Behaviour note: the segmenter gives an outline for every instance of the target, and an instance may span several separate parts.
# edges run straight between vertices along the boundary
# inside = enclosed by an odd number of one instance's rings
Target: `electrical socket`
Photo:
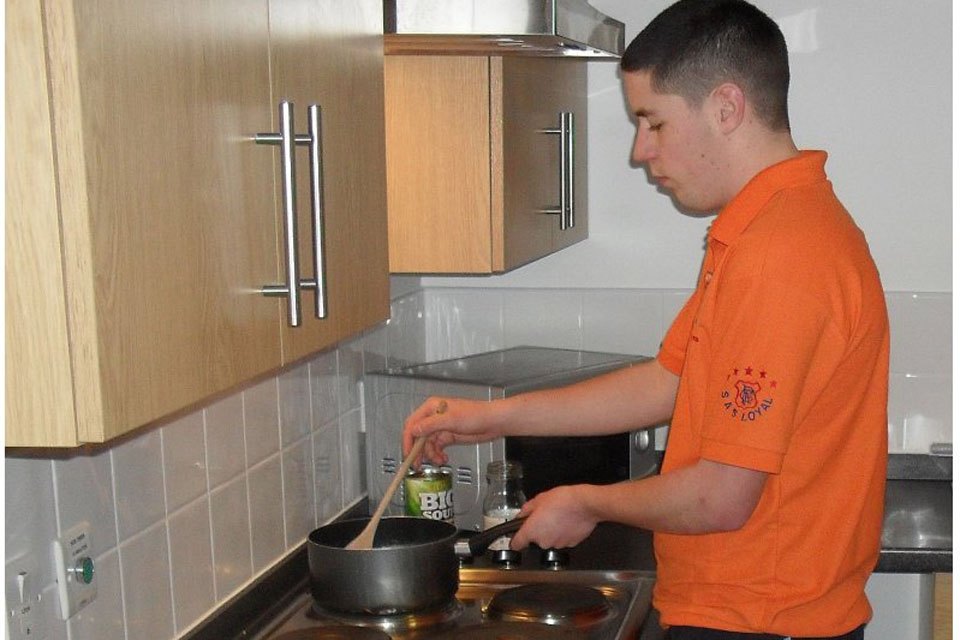
[[[92,545],[90,537],[90,524],[85,521],[78,524],[52,543],[60,605],[61,619],[66,620],[95,599],[97,594],[97,583],[94,563],[92,557]]]
[[[35,558],[28,554],[24,554],[6,563],[5,593],[6,599],[6,628],[8,640],[43,640],[45,636],[40,624],[40,602],[39,567]]]

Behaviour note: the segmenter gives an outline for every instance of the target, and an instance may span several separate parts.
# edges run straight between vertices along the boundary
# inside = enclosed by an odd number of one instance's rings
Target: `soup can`
[[[408,472],[404,479],[405,501],[407,515],[439,520],[454,524],[453,484],[451,473],[432,468],[426,467],[420,470]]]

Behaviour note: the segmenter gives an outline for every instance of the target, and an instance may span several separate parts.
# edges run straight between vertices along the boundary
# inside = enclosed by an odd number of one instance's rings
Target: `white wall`
[[[947,0],[757,0],[757,4],[780,24],[788,40],[792,69],[790,108],[794,137],[801,148],[824,148],[831,154],[826,167],[838,194],[866,234],[887,291],[951,292],[951,162],[952,114],[951,2]],[[589,65],[589,175],[590,239],[576,246],[505,275],[489,278],[423,278],[423,286],[692,288],[702,255],[702,241],[711,218],[692,218],[679,213],[669,198],[648,182],[645,171],[628,165],[633,129],[625,108],[616,63],[599,62]],[[627,42],[670,0],[591,0],[596,8],[626,23]]]

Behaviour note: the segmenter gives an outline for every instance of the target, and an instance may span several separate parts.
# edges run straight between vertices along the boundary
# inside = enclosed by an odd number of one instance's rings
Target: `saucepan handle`
[[[486,551],[490,544],[502,536],[514,533],[523,525],[524,518],[515,518],[499,525],[493,527],[475,535],[468,539],[459,541],[455,546],[458,557],[468,557],[481,555]]]

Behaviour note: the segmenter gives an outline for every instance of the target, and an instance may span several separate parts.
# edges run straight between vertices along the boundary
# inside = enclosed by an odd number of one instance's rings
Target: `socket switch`
[[[39,626],[39,613],[40,595],[35,591],[36,587],[32,583],[34,578],[25,570],[20,570],[14,577],[17,592],[11,603],[8,597],[7,636],[10,640],[43,640],[43,634]]]
[[[94,562],[91,556],[92,548],[90,537],[90,523],[83,521],[53,542],[53,551],[60,604],[61,619],[67,620],[88,604],[94,600],[97,594],[97,583]]]

